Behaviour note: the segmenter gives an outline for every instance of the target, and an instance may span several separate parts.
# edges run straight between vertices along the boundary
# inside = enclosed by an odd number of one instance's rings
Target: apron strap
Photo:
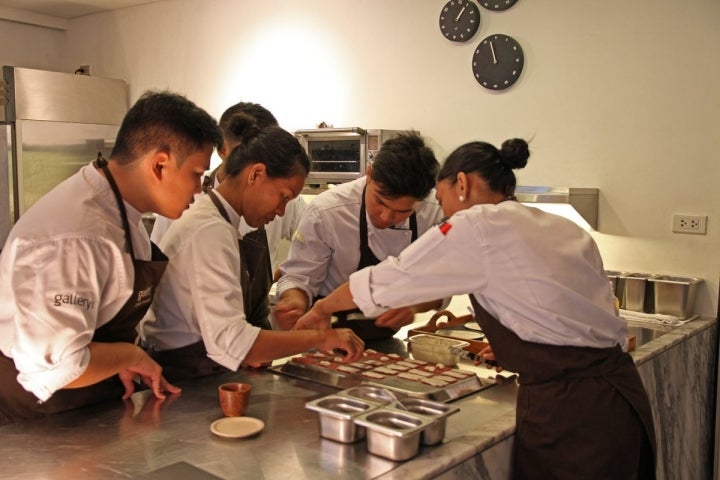
[[[218,199],[216,194],[212,189],[207,192],[212,202],[216,207],[224,219],[229,223],[231,223],[227,212],[222,204],[222,202]]]
[[[111,187],[120,211],[126,240],[130,254],[133,259],[135,258],[131,235],[130,237],[130,228],[126,210],[123,200],[118,187],[108,167],[108,162],[99,151],[97,159],[94,161],[94,166],[101,169],[104,173]]]

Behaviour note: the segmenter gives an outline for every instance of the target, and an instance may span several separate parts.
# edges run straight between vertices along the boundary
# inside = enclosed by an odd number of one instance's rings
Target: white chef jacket
[[[306,202],[301,197],[297,197],[286,204],[285,213],[283,216],[275,218],[265,226],[271,263],[271,267],[274,272],[280,262],[280,243],[282,239],[291,240],[306,206]],[[162,238],[164,236],[173,220],[157,214],[155,220],[151,234],[151,238],[155,243],[159,245]],[[240,235],[243,236],[249,232],[256,229],[249,226],[241,216],[239,229]],[[195,200],[206,194],[202,193],[194,196]],[[216,176],[214,187],[218,187],[219,183]]]
[[[356,271],[360,258],[359,216],[366,177],[364,176],[353,181],[339,185],[318,195],[307,207],[291,243],[287,260],[281,267],[283,275],[277,285],[278,296],[290,288],[301,288],[310,300],[319,295],[325,296],[349,279],[350,274]],[[409,219],[393,228],[377,229],[367,217],[369,247],[378,259],[395,256],[412,243]],[[416,210],[418,237],[442,220],[443,214],[433,190],[419,205]],[[441,297],[435,296],[422,300],[429,301]]]
[[[506,201],[496,205],[479,205],[457,213],[447,221],[447,225],[433,229],[400,254],[373,268],[364,269],[350,276],[350,288],[354,301],[366,315],[375,316],[389,308],[412,304],[424,299],[471,292],[488,312],[524,340],[547,344],[605,348],[617,345],[627,349],[627,323],[616,314],[615,303],[597,246],[589,234],[564,218],[512,201]]]
[[[127,249],[120,211],[107,179],[90,164],[85,166],[42,198],[22,216],[11,231],[0,256],[0,350],[14,361],[19,373],[18,382],[42,401],[47,400],[54,392],[80,376],[88,366],[90,355],[87,347],[95,331],[113,318],[127,301],[133,291],[134,269]],[[151,259],[150,241],[141,220],[141,213],[125,202],[135,254],[141,260]]]
[[[152,305],[141,324],[141,336],[145,345],[159,351],[178,348],[203,340],[209,358],[228,369],[236,370],[256,340],[261,329],[246,322],[240,278],[241,260],[238,242],[238,229],[241,217],[216,190],[216,195],[223,205],[231,222],[224,219],[208,195],[203,195],[177,220],[173,222],[159,245],[169,259],[168,267],[159,285]]]

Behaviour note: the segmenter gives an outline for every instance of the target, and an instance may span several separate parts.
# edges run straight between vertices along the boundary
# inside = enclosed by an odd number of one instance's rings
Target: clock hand
[[[490,48],[492,54],[493,64],[497,64],[498,63],[496,57],[493,44],[492,42],[489,42]]]
[[[466,9],[467,7],[467,5],[468,4],[464,5],[455,19],[455,22],[458,22]]]

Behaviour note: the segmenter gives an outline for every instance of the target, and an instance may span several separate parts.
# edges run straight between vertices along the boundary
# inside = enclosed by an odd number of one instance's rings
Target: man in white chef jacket
[[[289,329],[317,298],[325,296],[347,280],[352,273],[365,267],[376,264],[390,256],[396,256],[411,243],[443,218],[442,210],[435,197],[434,188],[439,165],[432,151],[416,132],[405,132],[384,143],[364,177],[339,185],[320,194],[307,207],[291,243],[287,260],[281,267],[281,275],[277,287],[277,301],[274,316],[277,327]],[[390,338],[399,328],[412,322],[416,313],[439,307],[443,303],[439,300],[387,311],[375,319],[358,318],[358,312],[336,312],[337,326],[353,329],[364,340]]]
[[[168,260],[150,240],[141,219],[143,213],[154,212],[177,219],[200,190],[200,179],[209,166],[211,151],[223,141],[215,120],[185,97],[167,92],[148,92],[129,110],[122,123],[109,160],[99,157],[56,187],[26,212],[13,227],[0,256],[0,407],[0,424],[62,411],[111,398],[129,397],[134,392],[136,376],[149,387],[158,398],[181,391],[163,378],[160,366],[135,344],[137,325],[152,301],[155,289]]]

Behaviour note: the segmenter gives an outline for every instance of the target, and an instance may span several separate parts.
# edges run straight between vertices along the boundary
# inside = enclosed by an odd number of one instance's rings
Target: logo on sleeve
[[[439,225],[440,232],[444,235],[446,235],[448,231],[452,228],[452,225],[448,222],[446,221]]]
[[[58,293],[54,295],[53,304],[54,306],[71,305],[77,305],[82,308],[88,311],[92,309],[95,304],[95,301],[85,297],[72,293],[66,294],[62,294]]]

